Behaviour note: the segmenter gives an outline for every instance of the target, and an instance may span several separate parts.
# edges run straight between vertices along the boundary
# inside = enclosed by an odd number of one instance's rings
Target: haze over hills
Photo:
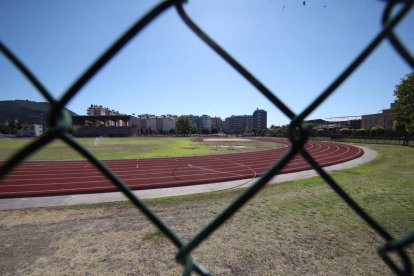
[[[0,101],[0,124],[12,121],[17,120],[22,123],[32,123],[46,125],[48,122],[48,115],[51,108],[50,103],[46,102],[37,102],[26,100],[8,100],[6,101]],[[71,115],[77,115],[77,114],[67,109]]]

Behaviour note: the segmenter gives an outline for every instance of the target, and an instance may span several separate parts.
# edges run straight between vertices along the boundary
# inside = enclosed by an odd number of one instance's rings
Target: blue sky
[[[302,1],[286,0],[282,1],[258,0],[254,1],[236,0],[211,1],[191,0],[184,6],[187,12],[199,26],[290,107],[294,112],[301,112],[320,92],[324,90],[381,29],[380,19],[385,5],[385,1],[369,0],[314,0]],[[268,110],[268,124],[288,124],[288,118],[280,112],[185,26],[174,9],[170,9],[158,18],[136,37],[69,103],[68,108],[79,114],[85,114],[87,107],[91,104],[103,105],[127,114],[194,114],[226,117],[231,115],[252,114],[257,107]],[[133,1],[98,0],[73,0],[69,1],[51,0],[28,1],[24,0],[0,0],[0,40],[11,49],[28,66],[55,97],[60,96],[91,63],[123,32],[159,1],[146,0]],[[393,99],[393,88],[405,74],[411,72],[410,68],[391,47],[388,41],[384,41],[353,75],[319,108],[310,115],[308,119],[376,113],[384,108],[388,108]],[[0,55],[0,100],[21,99],[44,101],[40,95],[4,57]],[[414,26],[414,14],[412,10],[395,31],[408,48],[414,53],[414,33],[410,27]]]

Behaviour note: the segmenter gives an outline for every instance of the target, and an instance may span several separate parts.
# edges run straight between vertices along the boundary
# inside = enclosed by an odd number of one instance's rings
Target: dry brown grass
[[[70,275],[74,274],[91,275],[179,275],[183,269],[173,260],[177,249],[133,207],[123,204],[75,209],[59,208],[1,212],[1,240],[5,241],[1,246],[1,256],[0,275]],[[301,210],[284,207],[287,202],[299,197],[305,199],[313,194],[305,196],[306,190],[297,193],[287,192],[274,198],[274,193],[260,195],[245,207],[196,250],[194,257],[215,274],[220,275],[374,275],[390,274],[388,269],[377,256],[374,249],[379,240],[365,225],[354,220],[338,225],[334,225],[315,210],[305,208]],[[235,193],[230,194],[197,198],[197,200],[182,200],[154,204],[153,208],[186,241],[193,235],[227,204]],[[345,216],[352,216],[347,208],[338,203],[338,207]],[[322,206],[329,203],[321,202]]]

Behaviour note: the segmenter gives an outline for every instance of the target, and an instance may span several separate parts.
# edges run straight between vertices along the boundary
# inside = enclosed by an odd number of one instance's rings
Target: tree
[[[190,116],[181,115],[183,116],[179,116],[176,122],[176,133],[182,135],[187,135],[191,133],[192,127],[191,121],[189,117]]]
[[[285,134],[287,130],[283,127],[276,126],[272,125],[270,129],[266,131],[269,135],[274,136],[281,136],[285,135]],[[261,134],[263,134],[262,131]]]
[[[210,134],[210,130],[208,128],[204,128],[201,130],[201,134],[206,135]]]
[[[284,135],[285,131],[283,128],[279,127],[276,129],[276,135],[278,135],[279,136]]]
[[[393,123],[393,130],[402,132],[404,136],[404,141],[403,145],[409,145],[409,137],[414,131],[414,73],[409,73],[402,78],[400,83],[395,87],[394,94],[396,98],[395,103],[392,109]]]

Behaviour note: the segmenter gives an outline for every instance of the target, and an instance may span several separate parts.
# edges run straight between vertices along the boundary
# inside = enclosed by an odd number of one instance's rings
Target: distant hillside
[[[15,100],[11,101],[0,101],[0,125],[10,121],[17,120],[22,123],[33,123],[46,125],[48,121],[48,116],[51,105],[46,102],[36,102],[25,100]],[[77,115],[77,114],[69,110],[68,110],[71,115]]]

